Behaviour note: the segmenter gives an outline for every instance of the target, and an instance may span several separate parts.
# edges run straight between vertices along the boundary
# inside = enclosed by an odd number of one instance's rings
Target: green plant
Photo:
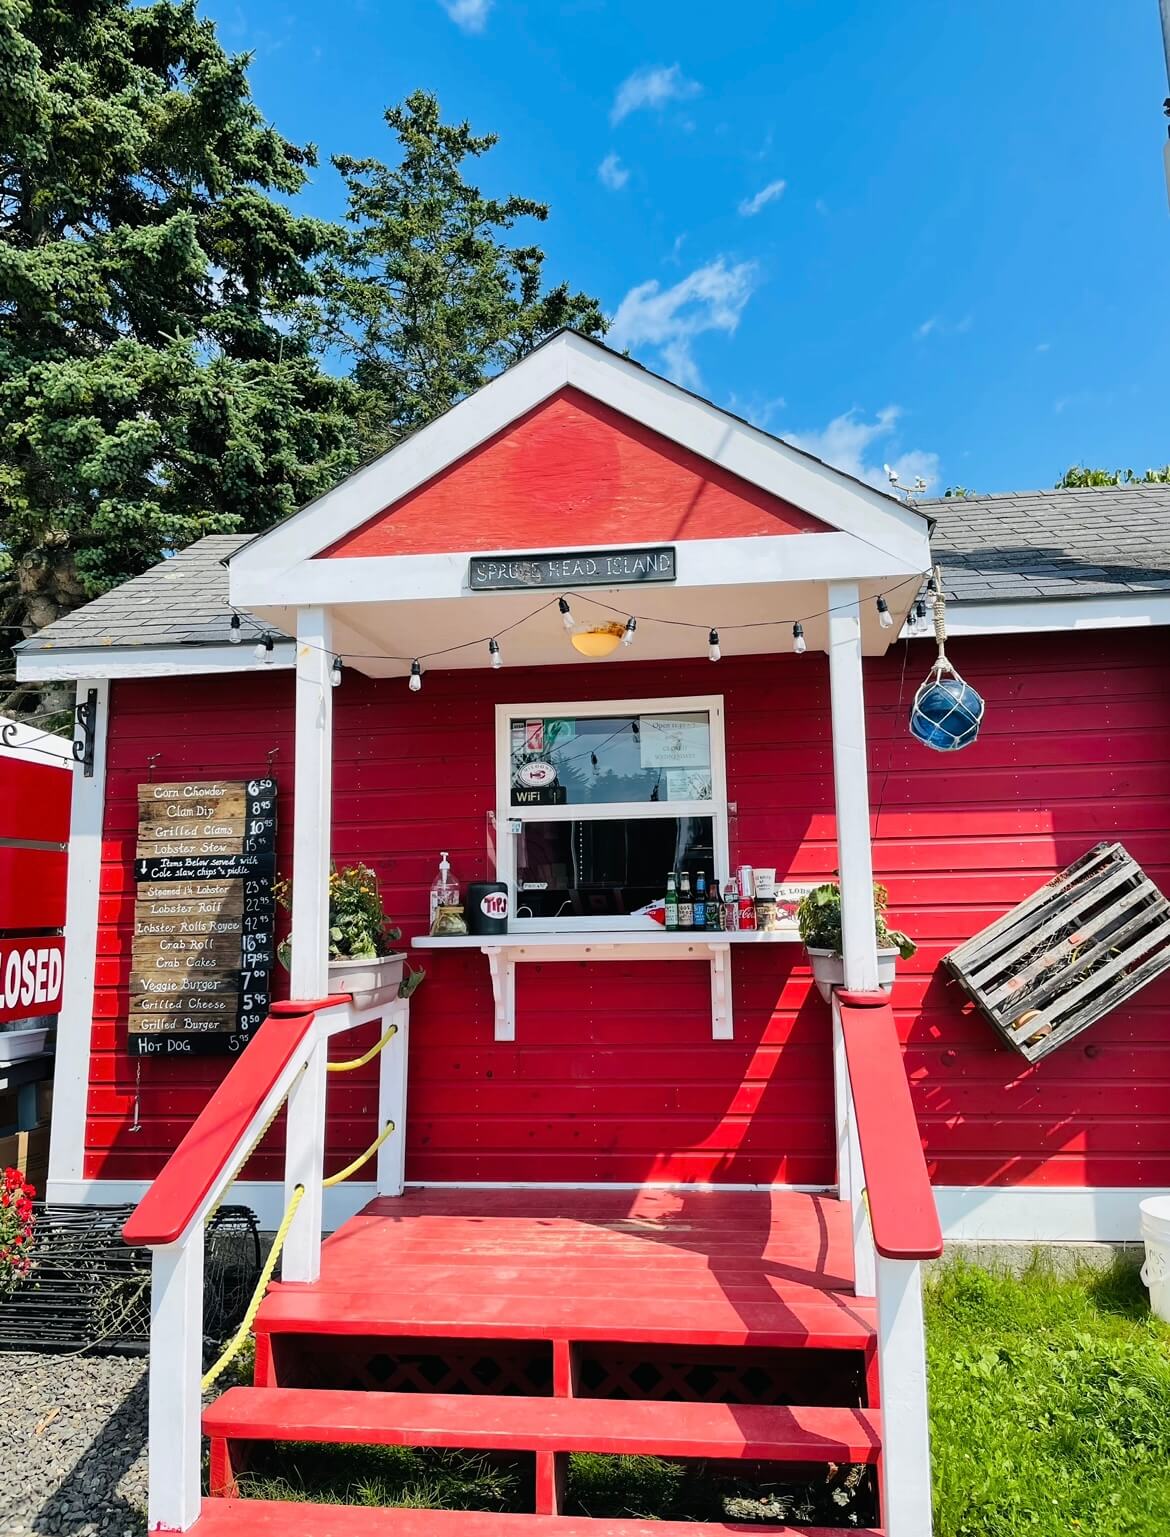
[[[387,919],[381,900],[376,873],[362,862],[340,869],[332,866],[329,879],[329,956],[330,960],[371,959],[386,955],[401,936],[401,930]],[[408,969],[399,985],[398,997],[409,998],[426,977],[422,969]],[[276,901],[287,910],[291,908],[291,880],[285,878],[276,880],[273,889]],[[286,938],[276,947],[281,964],[288,968],[291,960],[291,942]]]
[[[842,952],[841,897],[839,885],[834,881],[817,886],[801,900],[796,914],[801,938],[807,948],[826,949],[839,956]],[[873,888],[875,931],[878,947],[884,949],[895,948],[904,961],[916,953],[917,946],[903,931],[889,928],[885,916],[889,893],[884,886],[875,883]]]

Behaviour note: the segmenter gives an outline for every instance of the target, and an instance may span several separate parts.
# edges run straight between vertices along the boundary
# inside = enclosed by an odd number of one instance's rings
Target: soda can
[[[741,899],[749,898],[754,900],[756,894],[753,867],[749,865],[739,866],[737,873],[739,894]]]
[[[741,896],[739,900],[739,921],[738,926],[740,930],[756,930],[756,911],[754,898],[747,896]]]

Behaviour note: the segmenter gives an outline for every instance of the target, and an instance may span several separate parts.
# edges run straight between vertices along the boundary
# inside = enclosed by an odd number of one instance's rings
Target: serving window
[[[664,896],[668,871],[685,869],[724,881],[727,873],[727,811],[722,702],[718,695],[697,698],[501,706],[497,710],[497,875],[510,885],[515,928],[660,928],[651,910]]]

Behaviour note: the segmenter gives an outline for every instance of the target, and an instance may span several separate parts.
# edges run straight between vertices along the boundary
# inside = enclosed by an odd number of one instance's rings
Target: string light
[[[635,637],[637,622],[632,615],[627,620],[625,627],[625,631],[621,642],[624,647],[629,647],[632,643]]]
[[[422,669],[419,659],[414,659],[411,664],[409,683],[409,689],[413,692],[420,692],[422,685]]]
[[[708,644],[708,659],[714,662],[720,660],[721,654],[718,631],[713,628],[709,631]]]
[[[330,682],[334,688],[338,687],[341,683],[343,666],[341,656],[335,655],[332,662]]]
[[[793,624],[792,632],[793,636],[793,647],[794,653],[800,655],[805,654],[807,647],[804,635],[803,625],[798,621]]]
[[[494,638],[489,640],[488,648],[490,657],[490,664],[493,669],[497,670],[502,667],[502,657],[500,647],[498,641]]]
[[[241,622],[240,617],[238,613],[233,613],[230,620],[229,636],[229,640],[232,645],[239,645],[242,639]]]
[[[575,625],[567,596],[548,599],[537,608],[506,625],[495,637],[484,636],[439,648],[423,654],[428,661],[487,644],[501,635],[530,622],[556,602],[567,631],[574,629]],[[410,658],[385,652],[355,652],[346,652],[340,660],[350,663],[357,661],[407,662]],[[709,645],[711,628],[700,621],[668,618],[658,614],[646,621],[673,628],[708,629]],[[849,608],[849,603],[811,613],[792,624],[794,641],[803,638],[803,623]],[[770,619],[727,624],[723,627],[738,631],[775,628],[788,622],[784,619]],[[264,632],[254,650],[258,660],[271,661],[275,641],[270,632]],[[890,628],[893,624],[885,597],[875,599],[882,628]],[[638,616],[629,615],[623,630],[623,643],[628,643],[637,627]],[[928,574],[922,573],[899,582],[892,590],[896,591],[912,583],[922,585]],[[601,600],[592,597],[589,602],[615,613],[621,613]],[[322,650],[308,642],[301,642],[307,649]],[[421,678],[421,658],[414,658],[411,666],[418,664]],[[794,651],[803,652],[808,647],[794,645]],[[233,614],[233,619],[242,618],[237,614]]]

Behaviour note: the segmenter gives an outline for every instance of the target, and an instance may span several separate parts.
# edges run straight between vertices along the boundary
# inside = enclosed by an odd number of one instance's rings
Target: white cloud
[[[787,441],[860,480],[888,491],[889,483],[880,461],[886,460],[904,485],[911,484],[919,475],[930,485],[939,479],[939,458],[936,453],[920,449],[894,452],[901,409],[893,404],[879,410],[871,422],[855,409],[834,418],[823,430],[784,434]]]
[[[615,153],[609,153],[599,165],[597,173],[602,184],[611,190],[619,190],[626,185],[629,179],[629,170],[622,166],[619,156]]]
[[[671,101],[680,101],[692,98],[702,90],[700,85],[682,75],[680,67],[677,63],[669,67],[644,66],[636,70],[619,86],[610,114],[611,123],[617,124],[632,112],[644,108],[661,108]]]
[[[1035,350],[1038,353],[1044,353],[1050,351],[1050,343],[1046,341],[1037,344]]]
[[[669,378],[694,390],[700,386],[700,374],[692,353],[692,342],[701,334],[714,331],[732,335],[757,282],[754,263],[730,264],[721,256],[694,271],[669,288],[662,289],[657,279],[633,287],[621,301],[606,337],[607,345],[634,350],[641,346],[656,348]]]
[[[752,217],[758,214],[766,205],[782,196],[786,188],[787,182],[783,179],[778,179],[769,183],[753,196],[742,200],[738,205],[738,211],[741,216]]]
[[[916,328],[914,333],[915,339],[924,339],[930,335],[962,335],[970,331],[973,325],[973,315],[968,313],[953,323],[936,314],[929,317]]]
[[[484,31],[493,0],[440,0],[441,5],[451,20],[467,33],[480,33]]]

